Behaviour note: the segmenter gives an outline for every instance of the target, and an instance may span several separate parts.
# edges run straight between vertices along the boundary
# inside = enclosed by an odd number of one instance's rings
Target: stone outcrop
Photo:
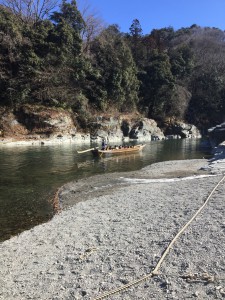
[[[155,121],[151,119],[143,118],[143,119],[139,121],[134,123],[131,127],[131,129],[129,133],[129,137],[133,139],[137,139],[142,141],[149,140],[160,140],[165,138],[164,134],[163,133],[159,127],[158,127],[156,122]]]
[[[35,139],[33,140],[41,139],[56,138],[60,139],[66,136],[74,137],[76,133],[76,127],[73,120],[72,115],[68,112],[61,109],[44,107],[45,106],[33,106],[25,105],[13,111],[3,110],[0,113],[0,129],[3,136],[20,140],[21,139]]]
[[[4,137],[12,137],[16,136],[17,137],[21,136],[25,136],[30,133],[29,132],[26,127],[19,123],[19,122],[15,115],[10,111],[4,110],[5,111],[1,111],[0,122],[0,126],[1,136]]]
[[[120,142],[123,140],[137,140],[141,142],[144,141],[150,141],[154,139],[164,139],[164,134],[157,125],[157,123],[153,120],[145,118],[141,118],[138,116],[134,118],[128,115],[122,115],[118,117],[107,117],[109,118],[101,117],[97,117],[96,122],[93,127],[97,129],[93,130],[91,136],[92,141],[100,141],[103,137],[109,142]]]
[[[53,108],[41,106],[28,105],[24,105],[13,111],[6,110],[0,108],[0,135],[4,138],[10,138],[14,140],[21,141],[54,142],[62,142],[66,140],[76,142],[93,142],[100,143],[104,137],[110,143],[120,143],[123,141],[137,140],[138,142],[142,142],[154,140],[160,140],[170,138],[197,138],[201,137],[200,133],[194,125],[177,122],[167,124],[165,131],[165,135],[154,120],[145,118],[137,113],[132,114],[98,115],[93,115],[85,124],[85,130],[82,129],[82,125],[79,121],[81,117],[69,111],[59,108]]]
[[[74,135],[76,132],[76,128],[73,121],[72,116],[69,112],[61,109],[42,107],[41,106],[37,107],[24,106],[19,109],[15,114],[19,122],[29,130],[29,132],[33,134],[44,135],[44,137],[50,137],[68,135]]]
[[[224,141],[225,141],[225,122],[221,124],[214,127],[208,129],[208,131],[210,142],[213,148],[214,147],[218,145]]]
[[[176,122],[178,121],[174,122],[169,124],[168,125],[165,131],[165,134],[167,138],[201,138],[201,134],[197,127],[192,124],[188,124],[183,122]]]

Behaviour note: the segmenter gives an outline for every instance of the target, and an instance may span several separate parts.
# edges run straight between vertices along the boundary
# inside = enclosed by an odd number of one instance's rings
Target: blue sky
[[[204,27],[206,26],[211,27],[216,27],[225,30],[225,0],[86,0],[92,9],[97,12],[99,17],[105,21],[107,25],[114,24],[119,24],[121,32],[129,32],[129,27],[134,19],[139,19],[144,34],[150,33],[152,29],[157,29],[171,26],[175,29],[178,29],[182,27],[188,27],[194,24]],[[84,3],[84,0],[80,0],[76,2]]]

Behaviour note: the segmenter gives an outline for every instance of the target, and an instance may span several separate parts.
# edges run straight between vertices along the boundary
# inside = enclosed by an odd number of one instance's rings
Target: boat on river
[[[101,149],[92,149],[91,151],[94,156],[101,156],[99,157],[110,155],[127,154],[139,152],[146,146],[145,144],[141,144],[139,145],[128,146],[120,147],[111,148]]]

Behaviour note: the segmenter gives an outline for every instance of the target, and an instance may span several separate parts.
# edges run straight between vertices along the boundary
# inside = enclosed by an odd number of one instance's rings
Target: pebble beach
[[[135,172],[101,175],[66,184],[58,191],[58,199],[62,210],[51,220],[0,244],[0,299],[4,300],[19,299],[136,299],[223,299],[225,295],[225,214],[225,181],[221,182],[204,208],[177,240],[167,254],[155,276],[149,276],[173,238],[198,210],[224,175],[224,156],[219,152],[210,162],[205,159],[163,162],[154,164]],[[149,277],[115,294],[116,289],[121,288],[146,276]],[[112,293],[104,298],[104,293]]]

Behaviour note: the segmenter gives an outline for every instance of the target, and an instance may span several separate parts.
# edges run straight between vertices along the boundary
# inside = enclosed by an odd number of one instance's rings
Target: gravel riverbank
[[[223,176],[223,157],[218,164],[216,160],[209,163],[205,160],[170,161],[154,164],[136,172],[108,174],[69,183],[60,190],[59,197],[64,210],[47,223],[36,227],[0,244],[0,299],[95,299],[105,293],[140,278],[153,270],[167,246],[180,229],[194,214],[204,202],[212,190]],[[213,194],[208,204],[176,242],[163,262],[158,275],[132,287],[121,293],[107,297],[111,299],[223,299],[225,295],[225,215],[225,185],[223,181]]]

